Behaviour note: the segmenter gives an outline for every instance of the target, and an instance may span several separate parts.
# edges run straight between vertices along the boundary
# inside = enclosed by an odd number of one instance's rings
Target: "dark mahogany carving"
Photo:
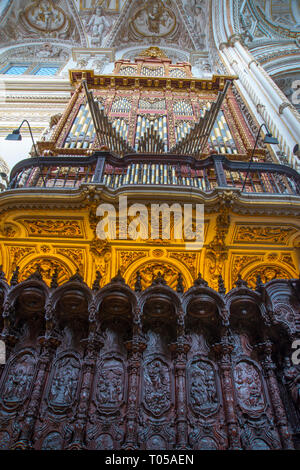
[[[59,288],[55,282],[49,289],[38,273],[20,284],[16,275],[12,286],[0,279],[1,338],[7,343],[7,362],[0,376],[0,449],[42,449],[47,450],[70,449],[146,449],[150,450],[179,449],[213,450],[222,449],[282,449],[300,448],[300,376],[299,367],[291,363],[291,344],[299,333],[299,299],[294,293],[299,281],[272,281],[265,285],[260,283],[256,291],[250,289],[241,279],[227,295],[221,288],[220,293],[209,288],[200,275],[193,287],[186,292],[169,288],[160,274],[146,290],[131,290],[119,273],[107,286],[89,289],[78,273]],[[288,316],[277,306],[284,304]]]

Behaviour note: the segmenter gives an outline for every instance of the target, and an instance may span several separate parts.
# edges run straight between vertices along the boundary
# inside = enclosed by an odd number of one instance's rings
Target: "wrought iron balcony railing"
[[[32,158],[21,161],[12,170],[10,180],[5,190],[30,188],[31,189],[77,189],[84,184],[99,184],[115,190],[125,186],[157,185],[186,187],[187,186],[207,192],[213,191],[216,187],[227,188],[233,187],[242,190],[249,166],[248,162],[229,161],[224,155],[213,155],[203,160],[196,160],[191,156],[166,155],[163,159],[161,155],[133,154],[127,155],[122,159],[106,152],[96,152],[91,157],[50,157]],[[295,170],[283,165],[253,162],[250,167],[244,191],[246,193],[260,193],[294,195],[300,195],[300,176]]]

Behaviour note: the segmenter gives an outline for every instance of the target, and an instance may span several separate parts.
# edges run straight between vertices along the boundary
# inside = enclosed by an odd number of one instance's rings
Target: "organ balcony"
[[[197,160],[187,155],[166,154],[162,155],[140,154],[128,154],[123,159],[110,152],[95,152],[90,156],[66,156],[31,158],[19,162],[13,169],[7,186],[3,191],[20,190],[76,190],[85,185],[98,185],[111,190],[125,189],[134,186],[159,188],[187,188],[204,193],[211,193],[218,188],[242,190],[245,179],[248,171],[247,178],[243,193],[272,195],[300,196],[300,175],[290,167],[273,163],[261,162],[252,162],[249,168],[249,162],[231,161],[224,155],[212,155],[202,160]]]

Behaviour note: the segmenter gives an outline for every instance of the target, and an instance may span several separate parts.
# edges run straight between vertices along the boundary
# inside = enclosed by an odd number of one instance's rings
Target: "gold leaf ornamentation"
[[[82,238],[83,236],[81,225],[79,221],[75,220],[70,220],[54,219],[28,219],[22,220],[28,232],[28,235],[34,237],[39,237],[43,236],[52,237],[75,238]]]

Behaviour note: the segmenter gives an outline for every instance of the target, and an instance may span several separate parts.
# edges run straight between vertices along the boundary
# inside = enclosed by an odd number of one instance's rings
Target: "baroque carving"
[[[256,268],[244,277],[250,288],[255,288],[257,275],[259,274],[263,283],[266,283],[274,279],[289,279],[291,276],[289,272],[280,266],[270,265],[264,265]]]
[[[119,408],[123,401],[124,397],[124,390],[125,376],[124,367],[122,361],[116,357],[109,357],[102,359],[99,365],[99,374],[97,378],[96,393],[96,401],[98,409],[103,412],[109,412],[114,411]]]
[[[171,407],[171,381],[170,372],[168,364],[159,358],[155,358],[147,361],[144,366],[143,403],[145,408],[153,414],[154,416],[159,417]]]
[[[96,442],[95,447],[96,450],[113,450],[114,448],[113,440],[111,435],[109,434],[102,434],[96,438]]]
[[[189,270],[194,280],[196,277],[196,263],[197,257],[196,253],[178,252],[172,252],[170,255],[171,258],[174,258],[185,264]]]
[[[79,238],[83,237],[82,227],[79,221],[73,220],[52,219],[25,219],[21,222],[25,225],[29,236],[36,237],[42,237],[47,236],[52,237],[75,238]]]
[[[250,363],[246,361],[241,361],[235,366],[234,373],[234,378],[237,395],[238,402],[241,408],[246,411],[263,412],[265,405],[264,394],[260,377],[259,373],[255,367]]]
[[[297,232],[296,228],[291,227],[277,226],[263,226],[247,225],[238,226],[234,239],[234,243],[263,243],[282,244],[287,245],[289,238]]]
[[[10,440],[10,436],[8,432],[4,431],[1,431],[0,434],[0,450],[7,450],[9,445]]]
[[[35,360],[32,354],[28,352],[18,354],[11,364],[5,382],[2,387],[1,392],[1,399],[4,406],[9,409],[14,409],[24,402],[28,398],[31,388],[34,375],[35,365]]]
[[[138,10],[133,17],[131,24],[134,30],[138,35],[148,37],[156,37],[165,36],[171,33],[174,29],[176,25],[176,18],[173,12],[168,8],[164,4],[161,0],[156,0],[154,1],[147,1],[144,7]]]
[[[284,379],[292,398],[295,405],[300,415],[300,367],[296,365],[292,365],[289,359],[288,361],[287,359],[286,364],[284,370]]]
[[[9,246],[11,247],[8,247],[10,260],[11,260],[11,271],[13,271],[19,263],[19,261],[24,259],[24,258],[30,254],[36,253],[35,252],[35,248],[33,247],[13,246]]]
[[[56,360],[55,362],[47,398],[49,405],[54,413],[58,413],[65,412],[65,410],[73,405],[75,401],[78,387],[80,371],[80,365],[77,359],[71,355],[66,355]]]
[[[120,254],[120,268],[121,274],[125,273],[126,269],[134,262],[139,259],[144,257],[148,254],[144,251],[121,251]]]
[[[238,275],[243,273],[244,269],[252,264],[262,261],[263,257],[262,255],[234,255],[232,265],[231,271],[232,285],[234,285],[234,284],[238,278]]]
[[[217,411],[219,402],[217,391],[215,373],[213,366],[207,361],[195,359],[190,365],[188,369],[189,387],[189,402],[192,409],[195,413],[204,416],[209,416]]]
[[[64,256],[69,259],[76,265],[80,272],[83,272],[84,253],[84,249],[73,248],[75,249],[69,248],[57,248],[56,251],[57,254],[60,254]]]
[[[58,450],[62,449],[62,445],[63,443],[61,435],[57,432],[50,432],[45,438],[42,444],[42,450]]]
[[[130,277],[128,284],[130,287],[134,288],[136,280],[137,271],[139,271],[142,289],[144,289],[152,284],[153,280],[157,278],[160,274],[164,279],[167,285],[173,288],[175,288],[177,284],[179,269],[168,264],[163,262],[150,262],[144,265],[143,265],[136,270]],[[185,281],[183,285],[186,285]]]
[[[44,0],[40,1],[34,0],[30,2],[26,2],[26,8],[18,8],[18,4],[14,9],[11,9],[5,21],[5,26],[1,32],[0,37],[3,42],[12,41],[18,41],[25,38],[32,39],[40,39],[41,37],[52,38],[58,38],[62,40],[68,40],[72,39],[74,43],[80,42],[80,35],[74,17],[68,14],[71,8],[66,1],[62,1],[59,6],[52,0]]]
[[[84,23],[87,31],[91,38],[91,44],[94,46],[101,46],[105,41],[105,39],[108,35],[111,29],[114,18],[110,16],[105,15],[102,7],[98,5],[95,9],[90,15],[86,15],[82,17]]]
[[[22,269],[20,273],[20,281],[26,280],[30,276],[35,272],[38,266],[39,271],[44,281],[49,285],[50,285],[53,276],[57,271],[57,281],[59,285],[67,281],[70,277],[72,273],[65,265],[58,260],[50,258],[44,258],[40,257],[36,258],[25,265]]]

